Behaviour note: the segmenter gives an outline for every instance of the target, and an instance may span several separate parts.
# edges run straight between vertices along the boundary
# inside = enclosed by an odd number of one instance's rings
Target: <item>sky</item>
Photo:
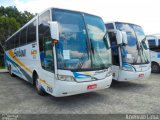
[[[151,34],[155,34],[160,33],[160,13],[159,15],[160,9],[160,0],[0,0],[0,5],[7,6],[15,6],[19,9],[18,10],[22,11],[26,10],[32,13],[39,13],[49,7],[53,7],[67,9],[80,11],[89,13],[100,16],[103,18],[104,22],[116,21],[133,23],[142,26],[143,29],[146,35]]]

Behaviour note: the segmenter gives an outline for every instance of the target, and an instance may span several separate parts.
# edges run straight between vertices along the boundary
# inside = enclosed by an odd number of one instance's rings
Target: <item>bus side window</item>
[[[25,28],[21,31],[20,42],[20,46],[25,45],[27,41],[26,42],[27,33],[26,35],[27,31],[27,28]]]
[[[48,70],[46,71],[54,72],[54,63],[53,50],[52,41],[51,37],[50,30],[49,26],[48,21],[50,21],[50,12],[48,11],[46,12],[39,17],[38,34],[39,32],[39,47],[40,53],[41,65],[43,69]]]
[[[156,40],[154,39],[149,39],[148,41],[150,50],[155,51],[157,47],[156,46]]]
[[[160,52],[160,39],[158,39],[158,52]]]
[[[110,30],[114,29],[114,27],[113,23],[108,23],[107,25],[106,23],[106,27],[109,31]]]
[[[20,35],[18,32],[15,36],[15,48],[18,47],[19,47],[19,43]]]
[[[112,61],[113,65],[118,65],[119,66],[120,65],[119,60],[119,54],[118,47],[115,46],[117,46],[117,42],[115,33],[111,32],[108,33],[109,36],[112,49]]]
[[[36,41],[36,20],[34,21],[28,26],[27,37],[27,44],[31,43]]]
[[[13,37],[10,39],[10,43],[9,47],[10,45],[9,49],[13,49],[15,46],[14,47],[15,43],[15,37]]]

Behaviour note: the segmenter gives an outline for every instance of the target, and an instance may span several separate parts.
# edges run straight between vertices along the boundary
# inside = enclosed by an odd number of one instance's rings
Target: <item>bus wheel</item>
[[[157,73],[160,72],[160,66],[156,63],[152,63],[151,68],[153,73]]]
[[[9,74],[12,76],[10,77],[14,77],[13,73],[12,72],[12,68],[10,64],[8,68]]]
[[[38,80],[38,76],[36,77],[35,86],[38,94],[42,96],[46,95],[46,93],[42,88]]]

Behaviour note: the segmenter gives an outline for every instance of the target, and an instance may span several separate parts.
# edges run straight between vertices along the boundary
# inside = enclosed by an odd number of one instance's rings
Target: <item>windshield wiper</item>
[[[109,69],[107,68],[111,67],[111,64],[107,65],[105,64],[101,64],[101,68],[105,69]]]
[[[109,50],[109,44],[106,37],[107,33],[107,30],[104,36],[103,35],[103,40],[105,44],[107,50],[108,48]]]
[[[137,58],[134,63],[135,64],[136,64],[138,60],[138,57],[140,57],[141,61],[142,64],[143,62],[142,57],[144,54],[144,50],[142,49],[144,49],[140,41],[140,43],[138,42],[137,42],[137,46],[138,54]],[[146,59],[147,59],[146,63],[150,62],[149,61],[146,56],[146,53],[145,55]],[[145,38],[142,40],[143,41]]]
[[[135,65],[137,63],[138,59],[139,56],[141,59],[141,63],[142,61],[141,55],[140,51],[141,53],[141,48],[138,41],[137,42],[137,46],[138,54],[136,59],[134,63]]]
[[[103,63],[101,58],[96,49],[94,49],[92,41],[92,39],[90,37],[91,43],[91,50],[94,55],[96,51],[97,54],[99,59],[100,59],[101,63]]]

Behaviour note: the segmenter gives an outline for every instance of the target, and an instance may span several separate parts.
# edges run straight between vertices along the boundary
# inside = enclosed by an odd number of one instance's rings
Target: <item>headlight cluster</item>
[[[72,82],[76,81],[75,80],[73,76],[62,75],[58,75],[58,80],[67,81]]]
[[[132,67],[133,66],[124,66],[123,65],[122,70],[129,71],[134,71]]]
[[[106,77],[108,77],[112,75],[112,69],[111,68],[112,67],[108,68],[108,73],[107,71]]]

